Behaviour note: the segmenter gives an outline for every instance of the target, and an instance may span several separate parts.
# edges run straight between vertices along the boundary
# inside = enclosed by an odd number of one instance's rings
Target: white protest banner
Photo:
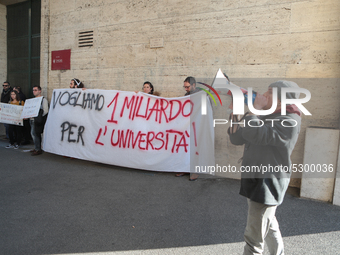
[[[38,116],[39,112],[39,111],[43,97],[34,97],[36,98],[28,99],[25,102],[25,103],[21,116],[21,118],[26,119],[26,118],[30,118]]]
[[[207,115],[202,116],[200,107],[201,97],[204,92],[200,92],[189,96],[177,98],[164,98],[142,93],[108,90],[55,89],[52,96],[48,118],[45,127],[43,149],[48,152],[77,158],[126,167],[157,171],[186,172],[195,171],[195,165],[214,165],[214,136],[212,111],[209,103]]]
[[[2,103],[0,103],[0,122],[3,123],[15,125],[23,126],[23,119],[21,118],[21,114],[23,110],[23,106],[10,104]]]

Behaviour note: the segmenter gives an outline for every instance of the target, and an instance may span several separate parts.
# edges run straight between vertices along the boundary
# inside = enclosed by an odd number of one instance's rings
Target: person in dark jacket
[[[200,91],[201,90],[196,87],[196,80],[194,77],[190,76],[184,80],[184,83],[183,88],[184,88],[186,92],[184,96],[187,96],[196,93]],[[190,173],[190,177],[189,180],[192,181],[196,181],[198,177],[198,174],[194,173]],[[189,173],[187,173],[180,172],[175,175],[176,177],[180,177],[185,175]]]
[[[12,89],[15,91],[19,94],[20,100],[24,101],[25,103],[26,97],[24,93],[23,93],[20,86],[16,86]]]
[[[31,143],[30,142],[32,139],[30,132],[31,134],[31,129],[30,124],[28,119],[24,119],[23,122],[24,125],[22,137],[24,138],[24,142],[23,140],[22,145],[26,145]],[[24,93],[22,91],[20,86],[15,86],[13,89],[13,91],[15,91],[19,94],[20,100],[24,101],[24,102],[26,101],[26,97]]]
[[[7,81],[6,80],[3,84],[3,90],[1,96],[1,102],[4,103],[9,103],[9,102],[11,98],[10,94],[11,94],[12,89],[9,82]]]
[[[196,86],[196,79],[193,77],[190,76],[188,77],[184,80],[184,84],[183,87],[184,87],[186,92],[185,95],[186,96],[192,94],[193,94],[200,91]]]
[[[33,118],[30,119],[31,133],[35,147],[34,149],[30,151],[32,156],[35,156],[43,154],[42,153],[41,143],[42,139],[42,135],[44,128],[45,123],[47,119],[47,115],[49,110],[48,102],[46,98],[43,97],[42,100],[39,111],[39,115],[37,117]],[[42,90],[40,86],[34,84],[33,89],[33,94],[35,98],[40,97],[42,97]]]
[[[3,90],[1,96],[1,103],[9,103],[9,102],[11,98],[11,93],[12,89],[9,82],[7,81],[6,80],[3,84]],[[4,125],[6,132],[6,138],[9,139],[9,124],[4,124]]]
[[[290,157],[297,141],[300,130],[301,123],[300,110],[294,105],[287,105],[287,115],[281,115],[281,88],[287,87],[298,88],[297,83],[286,81],[277,81],[270,85],[267,92],[263,95],[257,94],[254,103],[254,108],[258,110],[267,110],[271,108],[274,96],[278,97],[278,102],[275,110],[272,114],[260,117],[253,114],[250,114],[244,118],[244,126],[234,125],[229,129],[230,140],[235,145],[244,145],[244,150],[241,171],[241,183],[240,194],[246,197],[248,202],[248,212],[247,223],[244,235],[246,243],[244,250],[244,254],[262,254],[264,250],[264,243],[266,241],[270,254],[284,254],[284,250],[283,241],[275,214],[277,206],[282,203],[290,181],[290,171],[291,161]],[[293,99],[299,97],[299,93],[287,93],[286,98]],[[277,88],[278,91],[277,95],[273,94],[273,88]]]

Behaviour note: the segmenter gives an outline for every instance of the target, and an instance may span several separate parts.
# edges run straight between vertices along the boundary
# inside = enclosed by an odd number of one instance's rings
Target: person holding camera
[[[258,110],[266,110],[271,109],[274,96],[277,96],[277,105],[275,110],[272,114],[265,116],[257,116],[251,113],[244,117],[245,123],[243,127],[236,124],[228,129],[231,143],[235,145],[244,145],[244,151],[242,161],[242,165],[243,169],[261,169],[264,165],[270,169],[286,169],[290,167],[291,163],[290,157],[297,141],[301,125],[301,114],[296,105],[286,105],[287,115],[281,115],[281,88],[299,88],[296,83],[288,81],[278,81],[270,84],[267,92],[262,95],[257,93],[254,103],[254,108]],[[246,244],[244,248],[244,255],[255,254],[263,254],[264,248],[264,244],[266,241],[270,254],[284,254],[284,249],[283,240],[280,231],[278,222],[275,216],[277,206],[282,203],[290,181],[290,171],[285,171],[254,171],[242,172],[241,177],[241,182],[240,195],[246,196],[248,204],[248,212],[247,223],[244,235]],[[299,93],[287,93],[285,98],[294,99],[299,98]],[[234,123],[240,123],[237,116],[231,115]],[[273,88],[277,88],[278,93],[273,95]],[[264,121],[269,118],[273,121]],[[281,125],[283,121],[286,125]]]

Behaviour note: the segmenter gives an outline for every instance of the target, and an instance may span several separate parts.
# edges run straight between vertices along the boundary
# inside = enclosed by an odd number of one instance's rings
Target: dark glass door
[[[7,6],[7,79],[11,84],[12,87],[16,86],[20,86],[26,97],[32,97],[32,85],[40,85],[40,37],[41,15],[41,0],[30,0],[25,2]]]

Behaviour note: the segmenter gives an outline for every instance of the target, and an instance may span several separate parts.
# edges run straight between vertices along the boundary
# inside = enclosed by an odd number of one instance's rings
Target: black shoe
[[[42,150],[39,150],[34,152],[30,155],[32,156],[42,155],[40,154],[42,154]]]

